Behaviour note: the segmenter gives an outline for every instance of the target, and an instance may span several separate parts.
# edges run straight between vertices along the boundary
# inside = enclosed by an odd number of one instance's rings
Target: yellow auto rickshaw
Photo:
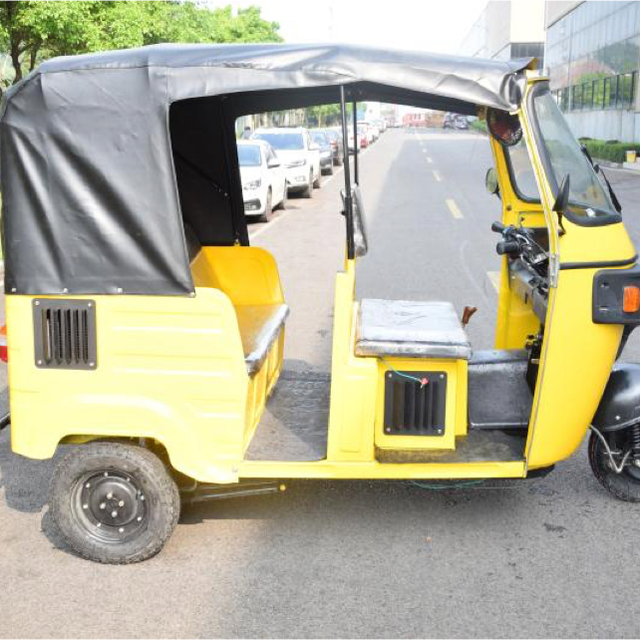
[[[640,321],[640,270],[613,191],[572,135],[544,79],[534,72],[531,59],[504,62],[338,45],[158,46],[49,60],[6,93],[0,116],[0,149],[10,407],[11,441],[15,454],[45,460],[67,444],[51,482],[50,509],[61,532],[76,552],[98,562],[127,563],[146,559],[160,550],[178,522],[181,502],[277,491],[286,479],[522,479],[543,475],[574,452],[590,428],[589,456],[595,476],[618,499],[640,500],[640,367],[615,364],[629,333]],[[249,245],[236,147],[235,120],[245,114],[339,102],[345,158],[351,126],[348,107],[367,99],[477,116],[486,122],[495,165],[487,174],[487,187],[500,197],[502,216],[493,226],[502,260],[494,350],[474,352],[464,329],[474,309],[455,310],[449,302],[355,299],[356,260],[366,260],[367,238],[356,159],[345,164],[342,210],[345,222],[345,262],[335,284],[331,374],[289,371],[284,364],[288,309],[273,255]]]

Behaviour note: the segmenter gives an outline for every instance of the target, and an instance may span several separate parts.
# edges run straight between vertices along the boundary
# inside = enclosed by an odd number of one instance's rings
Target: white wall
[[[576,137],[588,137],[606,140],[618,140],[622,142],[640,142],[640,114],[631,111],[599,110],[597,111],[569,112],[564,114],[569,125]]]

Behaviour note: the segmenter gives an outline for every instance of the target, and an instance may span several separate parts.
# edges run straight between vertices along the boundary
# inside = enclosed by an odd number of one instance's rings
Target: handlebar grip
[[[516,241],[504,241],[502,242],[498,242],[496,246],[496,250],[499,255],[520,255],[520,244]]]
[[[491,231],[499,233],[503,233],[506,228],[506,226],[502,223],[498,221],[494,221],[491,226]]]

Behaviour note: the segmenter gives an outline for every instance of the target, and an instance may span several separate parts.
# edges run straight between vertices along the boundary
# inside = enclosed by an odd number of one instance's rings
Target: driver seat
[[[439,358],[469,360],[472,354],[471,346],[465,331],[451,303],[438,301],[418,302],[397,300],[363,299],[360,303],[357,317],[355,355],[366,357],[384,357]]]

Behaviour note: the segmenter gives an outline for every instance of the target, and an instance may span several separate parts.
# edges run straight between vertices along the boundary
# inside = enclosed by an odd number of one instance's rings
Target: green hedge
[[[475,119],[470,122],[470,128],[476,131],[487,134],[488,132],[486,122],[485,120]]]
[[[585,145],[587,149],[593,158],[599,160],[603,160],[618,163],[622,163],[626,161],[626,150],[636,150],[640,157],[640,144],[636,143],[623,143],[616,141],[609,141],[597,140],[582,138],[581,143]]]

